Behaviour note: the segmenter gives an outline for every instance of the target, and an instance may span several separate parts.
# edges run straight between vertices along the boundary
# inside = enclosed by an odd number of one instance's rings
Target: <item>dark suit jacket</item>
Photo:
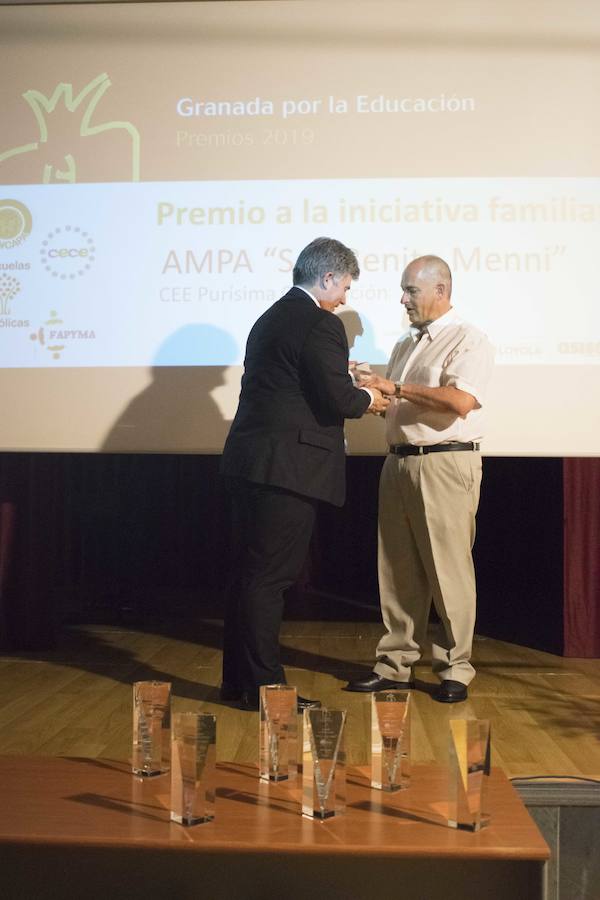
[[[354,387],[348,372],[348,345],[343,325],[336,315],[322,309],[301,289],[293,288],[265,312],[254,325],[248,338],[239,406],[224,447],[221,467],[223,474],[262,484],[276,486],[340,506],[345,500],[345,456],[343,426],[345,418],[359,418],[371,404],[368,393]]]

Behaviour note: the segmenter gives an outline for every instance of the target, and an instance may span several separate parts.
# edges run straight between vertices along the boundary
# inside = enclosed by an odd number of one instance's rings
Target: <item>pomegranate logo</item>
[[[76,96],[71,83],[59,83],[48,96],[36,89],[30,89],[22,95],[34,116],[38,132],[31,142],[0,153],[0,169],[4,183],[68,183],[106,181],[105,159],[111,157],[110,181],[139,181],[140,151],[140,134],[132,123],[125,121],[112,121],[94,124],[97,106],[111,85],[110,77],[104,72],[91,81]]]

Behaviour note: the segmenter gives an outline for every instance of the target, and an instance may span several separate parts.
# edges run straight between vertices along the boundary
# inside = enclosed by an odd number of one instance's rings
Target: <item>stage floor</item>
[[[169,775],[144,780],[132,777],[129,765],[109,760],[46,757],[0,756],[0,791],[7,813],[0,821],[0,863],[4,872],[3,899],[85,897],[89,900],[210,897],[216,900],[300,900],[324,894],[330,900],[372,900],[373,896],[384,898],[407,894],[416,900],[461,900],[470,894],[492,900],[542,900],[549,850],[516,793],[499,769],[491,769],[486,802],[491,824],[476,834],[447,828],[448,771],[442,766],[413,766],[410,787],[393,795],[370,790],[366,768],[348,768],[345,813],[320,823],[301,817],[301,780],[272,784],[260,784],[256,767],[226,762],[217,766],[215,820],[186,829],[169,821]]]
[[[215,619],[192,622],[147,622],[142,626],[80,626],[63,629],[56,650],[43,653],[0,653],[0,754],[95,757],[128,760],[131,741],[131,683],[137,680],[156,679],[173,682],[174,710],[204,710],[218,713],[218,759],[250,764],[256,760],[259,716],[219,702],[221,623]],[[600,660],[568,659],[479,636],[474,644],[474,661],[478,673],[466,703],[444,706],[433,701],[428,693],[435,684],[426,660],[417,670],[418,688],[413,694],[412,756],[415,763],[445,762],[447,751],[447,720],[462,717],[490,718],[492,730],[492,764],[502,768],[508,777],[600,777]],[[326,706],[348,709],[347,751],[349,765],[366,765],[368,746],[369,697],[341,691],[348,678],[370,672],[376,643],[383,628],[376,622],[285,622],[282,631],[283,658],[289,679],[303,695],[319,697]]]

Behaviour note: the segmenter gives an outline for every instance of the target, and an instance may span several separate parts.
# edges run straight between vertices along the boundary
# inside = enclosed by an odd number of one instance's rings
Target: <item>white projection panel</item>
[[[0,7],[0,449],[219,453],[236,408],[246,337],[255,319],[290,287],[294,258],[317,235],[333,235],[355,249],[362,271],[342,312],[353,358],[383,370],[395,342],[408,326],[400,304],[400,275],[411,258],[429,252],[445,257],[453,272],[455,310],[486,332],[496,349],[496,367],[487,407],[486,453],[500,455],[597,455],[600,451],[600,309],[596,275],[600,250],[600,6],[588,3],[520,2],[306,2],[142,3]],[[384,452],[383,421],[368,416],[346,428],[351,453]]]

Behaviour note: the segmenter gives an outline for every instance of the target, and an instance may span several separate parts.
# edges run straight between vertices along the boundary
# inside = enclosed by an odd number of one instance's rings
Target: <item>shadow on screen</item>
[[[351,359],[358,363],[369,362],[374,372],[384,375],[388,357],[385,351],[376,346],[373,329],[368,319],[352,308],[345,308],[338,313],[346,333]],[[378,417],[371,415],[365,415],[359,420],[345,420],[345,434],[348,450],[351,452],[365,446],[372,448],[381,445],[382,453],[384,448],[384,429],[382,420]]]
[[[345,308],[338,313],[338,317],[342,321],[346,334],[350,351],[350,358],[358,362],[367,362],[373,365],[387,365],[389,354],[384,350],[376,346],[374,332],[370,320],[352,308]]]
[[[170,452],[207,450],[220,451],[231,423],[223,416],[211,393],[224,384],[227,369],[237,361],[239,350],[233,338],[225,331],[212,325],[203,323],[184,326],[168,337],[158,349],[151,369],[152,381],[144,390],[130,401],[110,430],[101,447],[104,452],[166,451]]]

